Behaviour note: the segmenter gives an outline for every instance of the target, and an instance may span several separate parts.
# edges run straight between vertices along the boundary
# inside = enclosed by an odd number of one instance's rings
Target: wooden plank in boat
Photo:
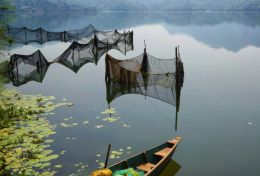
[[[144,170],[142,171],[149,172],[153,167],[154,169],[155,165],[151,163],[146,163],[144,164],[143,164],[137,167],[137,169]]]
[[[169,153],[171,150],[172,149],[167,147],[155,153],[155,155],[164,157],[169,154]]]
[[[175,139],[174,139],[167,142],[170,142],[168,143],[175,144],[179,142],[179,140]]]

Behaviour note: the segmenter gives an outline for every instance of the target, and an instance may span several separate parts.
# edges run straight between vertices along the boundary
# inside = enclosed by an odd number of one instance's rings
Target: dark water
[[[148,54],[161,58],[174,58],[174,47],[179,45],[185,72],[184,85],[181,91],[181,101],[178,122],[178,130],[175,132],[175,107],[155,99],[138,95],[125,95],[118,98],[111,103],[111,107],[115,108],[121,119],[113,123],[105,122],[96,117],[105,117],[101,112],[108,108],[106,97],[104,55],[96,66],[92,64],[87,64],[76,74],[62,65],[55,64],[50,67],[42,83],[30,82],[17,88],[25,93],[35,94],[54,95],[60,102],[64,97],[75,104],[71,108],[59,108],[50,119],[53,124],[57,124],[56,134],[52,136],[55,141],[51,147],[56,153],[65,150],[65,154],[60,156],[53,164],[62,164],[63,168],[58,175],[68,175],[77,171],[75,164],[80,163],[88,164],[87,172],[95,169],[100,161],[104,161],[107,145],[111,142],[113,150],[125,149],[120,159],[111,159],[109,163],[114,163],[126,157],[163,142],[177,135],[183,136],[183,140],[172,158],[182,167],[176,175],[245,175],[256,176],[260,175],[259,165],[260,161],[260,140],[259,136],[260,124],[260,57],[260,14],[256,13],[193,13],[189,12],[163,13],[121,12],[75,13],[61,14],[17,14],[15,19],[9,23],[13,26],[25,26],[33,28],[41,27],[53,31],[59,31],[82,28],[91,23],[100,30],[118,29],[119,31],[134,30],[134,51],[128,52],[126,57],[117,51],[109,51],[111,55],[121,59],[129,58],[142,54],[144,45],[142,41],[146,40]],[[10,50],[10,54],[30,54],[39,48],[50,62],[64,51],[70,43],[51,42],[46,44],[15,45]],[[68,117],[73,117],[72,121],[79,124],[72,128],[65,128],[59,125]],[[101,128],[96,128],[95,125],[105,125]],[[83,121],[90,121],[86,126]],[[101,153],[101,157],[96,156]],[[126,148],[130,146],[131,150]]]

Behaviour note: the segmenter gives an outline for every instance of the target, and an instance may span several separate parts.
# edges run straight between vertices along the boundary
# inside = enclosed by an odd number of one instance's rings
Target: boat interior
[[[181,138],[179,137],[176,138],[158,146],[139,154],[121,162],[114,165],[109,168],[113,171],[126,169],[131,167],[132,168],[142,171],[146,173],[150,172],[153,168],[157,167],[161,162],[163,160],[173,151],[174,151],[177,145]]]

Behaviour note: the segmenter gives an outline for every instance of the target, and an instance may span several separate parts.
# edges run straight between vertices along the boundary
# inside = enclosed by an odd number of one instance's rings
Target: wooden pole
[[[109,144],[107,153],[106,158],[105,164],[104,168],[107,168],[108,160],[111,147],[111,144]]]
[[[37,67],[38,71],[39,69],[41,81],[42,81],[42,66],[41,57],[40,50],[38,50],[38,54],[39,62],[37,63],[39,63]],[[38,67],[39,67],[39,68],[38,69]]]
[[[98,50],[99,52],[98,43],[98,39],[95,33],[94,36],[94,54],[95,64],[97,65],[99,57],[98,59]]]
[[[108,37],[107,39],[107,52],[106,52],[107,54],[109,49],[108,48]]]
[[[175,54],[176,60],[178,57],[178,49],[179,48],[175,47]]]
[[[180,54],[179,45],[178,47],[178,56],[180,60]]]
[[[133,49],[134,51],[133,39],[133,35],[134,35],[132,30],[130,38],[131,38],[132,51]]]
[[[178,123],[178,113],[177,106],[176,104],[176,108],[175,121],[175,131],[177,131]]]
[[[72,57],[71,57],[73,62],[73,66],[74,72],[77,72],[76,69],[77,71],[74,59],[74,54],[75,46],[75,42],[73,42],[73,48]]]
[[[41,44],[43,44],[42,32],[42,28],[40,28],[40,32],[41,40]]]
[[[66,31],[63,32],[64,42],[66,43],[67,42],[66,39]]]
[[[27,46],[27,34],[26,30],[27,28],[26,27],[24,28],[25,32],[25,43]]]
[[[175,55],[176,59],[175,57],[176,61],[175,63],[176,69],[175,67],[176,70],[175,71],[177,76],[178,66],[178,49],[179,48],[175,47]]]
[[[111,108],[109,103],[108,106],[109,111]],[[113,114],[109,113],[109,116],[112,117],[112,115]]]
[[[124,52],[126,56],[126,34],[124,30],[124,40],[125,48],[125,52]]]
[[[178,84],[179,80],[178,65],[178,49],[179,48],[175,47],[175,54],[176,60],[175,67],[176,65],[175,72],[175,94],[176,100],[175,98],[176,103],[176,107],[175,122],[175,131],[177,131],[178,115],[177,109],[178,103],[178,95],[177,97],[178,91]]]

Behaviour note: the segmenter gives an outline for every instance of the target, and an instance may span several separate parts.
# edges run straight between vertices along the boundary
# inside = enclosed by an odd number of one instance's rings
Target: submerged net
[[[183,84],[183,79],[184,75],[183,64],[179,57],[174,59],[159,59],[148,54],[147,54],[145,50],[144,54],[131,59],[125,60],[119,60],[114,58],[108,54],[106,56],[106,75],[107,97],[107,102],[110,104],[113,100],[122,95],[127,94],[138,94],[155,98],[175,106],[179,106],[180,90]]]
[[[26,83],[30,81],[33,81],[42,82],[47,71],[49,66],[48,62],[41,52],[39,50],[37,51],[31,55],[20,55],[16,54],[12,56],[11,56],[9,64],[9,77],[11,80],[14,86],[19,86]]]
[[[82,29],[58,32],[51,32],[41,28],[35,29],[29,29],[25,27],[17,28],[15,27],[7,26],[7,30],[6,30],[10,38],[11,37],[14,41],[14,43],[18,43],[27,44],[31,42],[36,42],[42,44],[46,42],[53,41],[61,41],[65,42],[72,41],[79,41],[82,43],[88,43],[95,35],[100,41],[107,42],[110,44],[114,43],[119,40],[124,33],[120,33],[116,30],[110,31],[100,31],[94,28],[94,26],[90,24],[86,27]]]

